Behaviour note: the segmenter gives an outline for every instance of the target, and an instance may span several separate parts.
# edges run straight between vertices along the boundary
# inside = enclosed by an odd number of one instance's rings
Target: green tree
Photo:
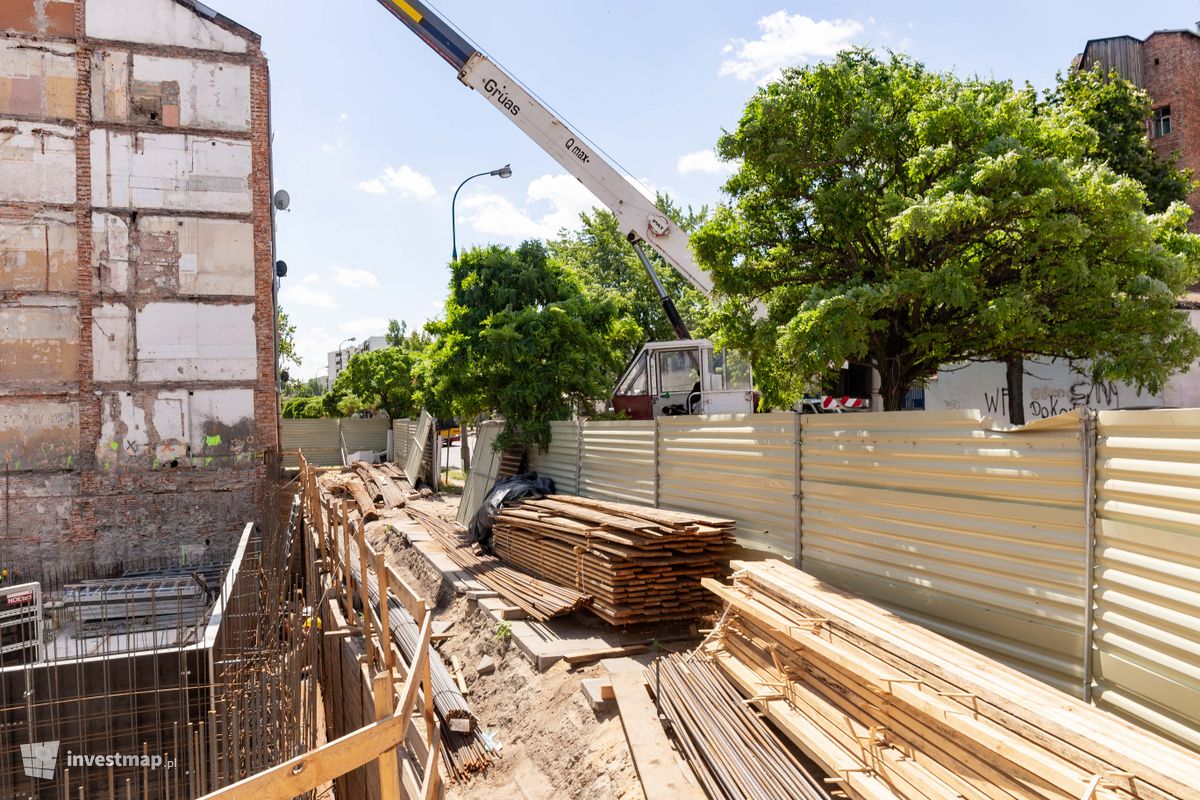
[[[825,64],[790,70],[752,96],[735,131],[720,138],[718,153],[741,164],[725,186],[731,198],[692,238],[697,255],[725,297],[720,314],[726,340],[755,356],[756,375],[766,404],[789,405],[847,361],[864,362],[879,370],[884,409],[899,409],[909,388],[933,375],[942,364],[1026,354],[1091,359],[1094,378],[1128,380],[1155,391],[1172,370],[1188,366],[1200,351],[1200,339],[1174,304],[1198,266],[1197,238],[1183,232],[1188,211],[1179,204],[1163,215],[1147,216],[1141,186],[1088,159],[1097,135],[1072,109],[1040,106],[1033,91],[1015,91],[1009,84],[934,73],[904,56],[879,57],[854,49]],[[763,302],[767,318],[753,320],[751,302]]]
[[[1094,160],[1106,162],[1114,171],[1138,181],[1145,189],[1147,210],[1164,213],[1173,202],[1184,201],[1194,185],[1191,170],[1180,170],[1176,155],[1160,159],[1151,146],[1147,133],[1147,122],[1151,115],[1152,101],[1147,93],[1114,71],[1106,76],[1097,65],[1083,65],[1088,68],[1058,74],[1055,88],[1046,96],[1050,108],[1074,110],[1097,134],[1097,139],[1085,154]]]
[[[301,358],[296,350],[295,340],[296,326],[290,322],[288,315],[283,310],[281,306],[277,306],[277,341],[280,369],[286,367],[289,363],[297,367],[301,366]]]
[[[611,291],[617,299],[622,313],[632,318],[643,332],[642,338],[657,341],[674,339],[675,334],[648,275],[633,249],[622,233],[617,218],[611,212],[597,208],[581,215],[582,227],[578,231],[567,232],[549,243],[552,259],[575,272],[590,286]],[[644,247],[655,271],[692,334],[697,337],[707,335],[711,306],[707,298],[670,267],[653,248]],[[658,202],[685,231],[695,230],[707,210],[683,212],[661,195]],[[641,340],[635,340],[626,357],[632,357]]]
[[[639,335],[634,322],[621,316],[612,294],[585,286],[578,276],[548,258],[546,247],[539,242],[527,241],[515,250],[498,246],[468,250],[453,265],[444,319],[427,324],[427,330],[434,338],[421,369],[429,390],[465,418],[495,411],[508,423],[496,442],[499,449],[514,444],[536,445],[544,450],[549,444],[551,423],[606,397],[631,341]]]
[[[415,410],[419,411],[414,402],[414,382],[413,378],[414,354],[405,347],[391,346],[368,352],[354,354],[336,380],[334,390],[344,395],[337,400],[338,410],[344,415],[349,416],[364,408],[379,408],[386,412],[390,418],[395,419],[412,416]],[[351,396],[357,399],[357,406],[351,412],[345,398]]]
[[[284,401],[282,408],[282,418],[287,419],[309,419],[325,417],[326,413],[322,397],[318,396],[296,397]]]

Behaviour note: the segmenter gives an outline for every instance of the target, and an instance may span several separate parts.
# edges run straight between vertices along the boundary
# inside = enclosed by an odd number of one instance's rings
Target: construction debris
[[[704,585],[729,604],[718,631],[702,650],[764,714],[825,771],[852,800],[905,800],[912,798],[1046,800],[1174,800],[1200,797],[1200,756],[1000,664],[780,562],[736,563],[733,587],[708,579]]]
[[[496,666],[494,660],[489,656],[486,655],[481,657],[476,667],[476,674],[481,676],[491,674],[495,672]]]
[[[504,565],[498,558],[474,552],[462,539],[449,523],[434,516],[411,508],[406,508],[407,513],[422,524],[434,537],[450,559],[462,569],[467,571],[507,601],[537,620],[542,621],[569,613],[584,607],[592,601],[590,595],[544,580],[539,580],[524,572]],[[481,599],[477,594],[473,599]]]
[[[525,499],[499,510],[493,530],[493,548],[501,560],[539,577],[569,585],[594,598],[588,609],[612,625],[694,618],[715,605],[711,596],[700,588],[700,579],[722,574],[732,541],[732,520],[570,496],[553,495],[544,499]]]

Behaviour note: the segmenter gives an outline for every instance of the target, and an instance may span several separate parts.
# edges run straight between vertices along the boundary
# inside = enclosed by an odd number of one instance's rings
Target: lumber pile
[[[833,588],[780,562],[734,563],[734,586],[707,579],[704,585],[729,605],[721,624],[702,652],[783,732],[836,781],[837,787],[854,800],[889,800],[919,798],[982,800],[1175,800],[1200,797],[1200,756],[898,617],[861,598]]]
[[[431,534],[451,560],[460,568],[470,573],[482,583],[505,598],[509,603],[520,608],[536,620],[543,621],[581,609],[591,602],[591,596],[549,581],[537,579],[521,571],[505,565],[497,557],[476,553],[465,543],[451,524],[430,514],[408,507],[405,511],[416,520]]]
[[[732,520],[569,496],[553,495],[543,499],[525,499],[500,509],[493,528],[493,550],[502,561],[539,577],[576,588],[594,599],[588,609],[610,624],[618,625],[694,618],[715,605],[712,596],[701,588],[700,579],[722,575],[732,541]]]
[[[830,800],[831,796],[821,781],[802,764],[773,730],[754,712],[710,660],[675,653],[658,660],[646,673],[646,680],[657,692],[657,706],[670,724],[669,728],[709,797],[724,800]]]
[[[379,518],[379,511],[404,507],[410,494],[407,482],[397,468],[390,464],[377,465],[359,461],[324,479],[330,494],[343,497],[349,496],[355,503],[364,521],[371,521]]]

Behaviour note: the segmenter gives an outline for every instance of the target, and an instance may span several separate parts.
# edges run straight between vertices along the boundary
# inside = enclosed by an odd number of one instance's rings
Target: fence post
[[[655,508],[660,507],[660,441],[660,418],[656,416],[653,420],[653,435],[654,439],[653,454],[653,468],[654,486],[653,503]]]
[[[576,460],[575,477],[576,495],[584,496],[582,478],[583,442],[583,436],[585,421],[581,419],[576,422],[576,432],[577,436],[576,447]]]
[[[1081,416],[1081,440],[1083,454],[1085,517],[1085,606],[1083,648],[1083,699],[1087,702],[1092,702],[1092,684],[1094,625],[1094,595],[1096,528],[1096,489],[1097,411],[1085,407]]]
[[[795,456],[794,477],[794,514],[795,524],[794,563],[797,569],[803,569],[802,492],[802,466],[803,462],[802,443],[802,414],[798,411],[793,411],[794,417],[794,452]]]

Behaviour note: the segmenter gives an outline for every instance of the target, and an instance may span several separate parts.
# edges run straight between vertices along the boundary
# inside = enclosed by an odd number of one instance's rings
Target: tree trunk
[[[884,411],[903,411],[905,399],[911,386],[911,381],[890,381],[881,375],[879,391],[882,398]]]
[[[460,417],[459,423],[460,433],[461,456],[462,468],[465,475],[470,473],[470,452],[467,419]]]
[[[1010,422],[1015,425],[1022,425],[1026,423],[1023,384],[1023,377],[1024,373],[1023,358],[1019,356],[1006,358],[1006,375],[1008,410]]]

